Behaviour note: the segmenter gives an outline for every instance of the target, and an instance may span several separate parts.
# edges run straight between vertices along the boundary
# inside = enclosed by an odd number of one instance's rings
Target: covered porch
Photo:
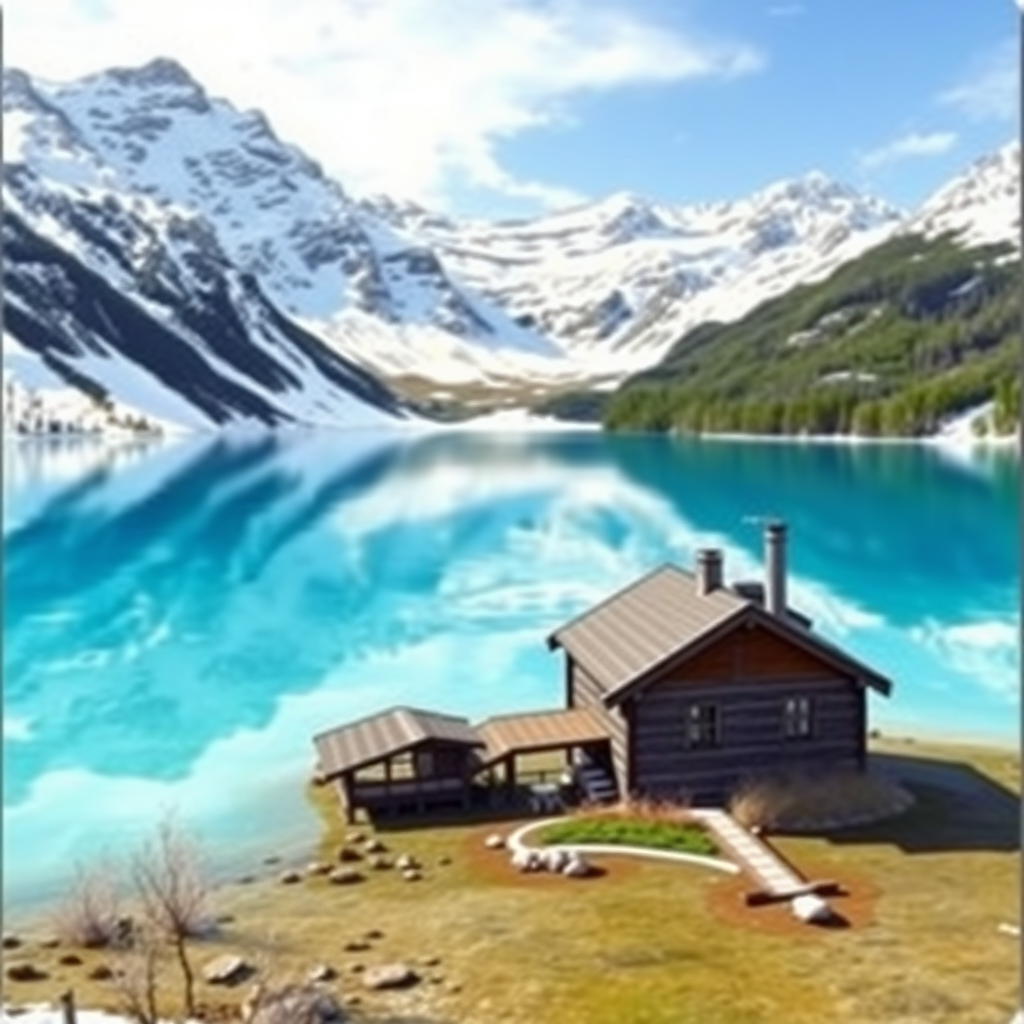
[[[398,708],[318,735],[313,739],[319,755],[318,782],[335,784],[346,821],[354,824],[360,811],[374,818],[422,815],[443,811],[469,810],[474,804],[473,776],[482,742],[465,719],[407,708]]]
[[[491,796],[492,805],[528,805],[530,810],[540,812],[559,810],[576,789],[577,773],[581,765],[593,766],[610,765],[610,738],[602,723],[589,711],[582,708],[495,716],[475,727],[485,746],[479,756],[478,777],[482,779]]]

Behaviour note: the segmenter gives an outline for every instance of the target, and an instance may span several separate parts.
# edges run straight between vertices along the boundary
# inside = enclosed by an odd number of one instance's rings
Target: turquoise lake
[[[272,435],[192,438],[149,445],[25,440],[4,445],[4,901],[9,910],[52,896],[77,861],[132,846],[166,810],[178,811],[223,869],[302,849],[317,833],[301,792],[314,764],[310,736],[325,727],[401,702],[480,718],[490,713],[556,706],[562,697],[562,662],[544,646],[551,630],[665,560],[690,566],[697,547],[721,546],[728,578],[761,578],[761,535],[749,517],[780,516],[790,524],[790,602],[814,619],[817,628],[896,680],[892,699],[871,698],[871,725],[883,730],[1018,742],[1019,460],[1014,452],[951,454],[932,447],[723,442],[603,436],[594,432],[406,435],[299,431]]]

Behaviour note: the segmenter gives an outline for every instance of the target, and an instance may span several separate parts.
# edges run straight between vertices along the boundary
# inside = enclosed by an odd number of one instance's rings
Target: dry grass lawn
[[[692,867],[610,858],[599,861],[607,873],[590,881],[516,875],[501,854],[482,847],[491,825],[380,832],[392,852],[414,854],[425,866],[421,882],[405,882],[392,871],[372,872],[357,886],[333,886],[322,877],[284,886],[276,878],[279,867],[260,866],[256,882],[229,886],[216,893],[217,912],[231,917],[220,937],[196,946],[198,964],[223,951],[236,951],[293,977],[322,962],[338,969],[337,992],[376,1020],[503,1024],[805,1024],[988,1024],[1009,1019],[1015,1006],[1018,944],[996,930],[1001,921],[1017,921],[1019,861],[1015,804],[982,796],[985,783],[959,796],[916,782],[917,805],[904,818],[833,839],[773,837],[777,849],[806,874],[841,881],[849,894],[835,903],[851,926],[827,931],[794,923],[784,907],[745,908],[742,881]],[[103,953],[82,954],[86,966],[59,967],[55,960],[67,950],[31,947],[4,954],[8,959],[28,957],[51,975],[45,982],[6,984],[5,999],[32,1003],[74,986],[80,1005],[111,1004],[110,988],[85,978],[89,965],[103,960]],[[1018,792],[1019,759],[1007,753],[884,741],[876,746],[888,754],[967,760],[978,772]],[[414,964],[425,980],[407,992],[388,995],[363,992],[358,970],[397,959]],[[325,820],[319,859],[334,861],[345,832],[329,791],[310,792]],[[245,989],[222,991],[203,985],[206,1004],[240,999]],[[368,948],[345,952],[350,942],[364,942]]]

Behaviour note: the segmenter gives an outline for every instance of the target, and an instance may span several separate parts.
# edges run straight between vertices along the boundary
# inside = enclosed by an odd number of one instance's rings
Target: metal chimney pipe
[[[764,534],[765,546],[765,569],[766,573],[765,590],[766,609],[772,614],[784,618],[787,614],[787,560],[786,525],[779,521],[772,521],[766,525]]]
[[[697,552],[697,580],[699,593],[704,597],[723,586],[723,558],[721,550],[715,549],[703,549]]]

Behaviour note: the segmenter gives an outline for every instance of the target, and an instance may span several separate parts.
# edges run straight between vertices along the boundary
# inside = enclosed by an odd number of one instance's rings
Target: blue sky
[[[675,28],[694,22],[710,33],[754,47],[764,63],[738,77],[625,88],[612,95],[587,97],[572,105],[576,122],[560,130],[531,132],[509,141],[499,152],[513,173],[565,183],[593,195],[626,188],[667,200],[700,201],[742,195],[769,182],[818,169],[903,205],[914,205],[969,161],[1017,136],[1017,16],[1010,0],[820,0],[772,5],[754,0],[681,3],[676,0],[648,0],[642,5],[652,19]]]
[[[737,198],[772,182],[816,169],[910,207],[972,160],[1016,137],[1019,88],[1016,41],[1019,16],[1011,0],[469,0],[290,0],[286,7],[276,0],[119,0],[7,0],[6,62],[55,80],[168,55],[182,61],[212,94],[265,110],[281,136],[302,146],[355,193],[385,192],[462,214],[509,217],[628,190],[673,203]]]

